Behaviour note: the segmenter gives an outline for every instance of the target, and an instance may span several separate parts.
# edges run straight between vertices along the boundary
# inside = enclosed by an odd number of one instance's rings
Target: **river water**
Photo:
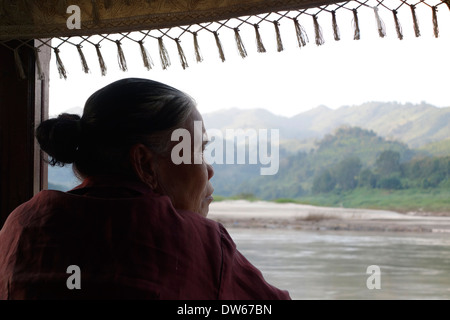
[[[390,233],[338,231],[306,231],[278,229],[227,228],[241,252],[256,266],[261,270],[266,280],[278,288],[288,290],[293,299],[450,299],[450,233],[416,233],[404,232]],[[373,265],[378,266],[380,273],[374,274],[366,269]]]

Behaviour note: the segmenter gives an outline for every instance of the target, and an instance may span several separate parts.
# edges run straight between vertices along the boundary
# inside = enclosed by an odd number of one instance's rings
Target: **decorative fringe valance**
[[[41,45],[34,48],[35,52],[38,77],[44,79],[39,60],[39,51],[42,46],[52,47],[60,77],[66,79],[68,74],[63,62],[62,52],[68,52],[73,46],[77,50],[83,73],[91,73],[94,62],[88,60],[85,54],[86,47],[92,46],[95,50],[101,75],[107,75],[107,67],[101,51],[101,44],[107,42],[116,44],[117,63],[121,71],[128,71],[125,51],[139,50],[145,68],[150,71],[155,65],[146,45],[157,48],[162,69],[167,69],[172,65],[167,45],[175,45],[176,50],[173,54],[178,54],[180,63],[183,69],[188,68],[190,57],[199,64],[203,61],[198,34],[209,34],[210,44],[216,46],[219,60],[226,62],[225,52],[220,38],[232,36],[238,53],[243,59],[248,56],[248,35],[253,33],[256,52],[262,54],[268,51],[264,39],[272,35],[276,46],[272,49],[280,52],[285,49],[284,43],[290,39],[282,32],[288,28],[292,28],[293,40],[300,49],[310,41],[305,26],[309,27],[309,32],[317,46],[324,45],[328,40],[324,37],[323,27],[326,21],[335,42],[343,39],[338,25],[344,22],[339,13],[345,12],[353,27],[353,40],[360,40],[364,32],[361,28],[361,14],[372,11],[373,27],[380,38],[386,37],[389,32],[384,22],[391,18],[395,29],[392,33],[400,40],[405,39],[405,31],[401,25],[400,19],[412,25],[412,29],[408,29],[416,38],[426,31],[420,29],[417,9],[429,10],[429,19],[431,19],[433,28],[429,31],[434,37],[439,38],[438,9],[442,8],[439,18],[442,19],[442,11],[448,14],[450,9],[450,0],[418,0],[414,2],[410,0],[354,0],[294,10],[273,12],[246,16],[240,16],[219,21],[213,21],[162,29],[155,29],[130,32],[67,37],[55,37],[53,42],[49,39],[41,40]],[[21,78],[25,77],[19,50],[24,46],[29,46],[26,41],[19,42],[19,46],[10,47],[10,42],[5,40],[0,43],[11,49],[15,59],[18,74]],[[99,1],[92,0],[92,17],[97,20],[101,19],[99,12]],[[102,3],[102,10],[113,10],[116,1],[109,0]],[[185,51],[182,44],[188,41],[193,42],[193,52]],[[242,36],[244,27],[251,30],[245,34],[247,38]],[[267,30],[270,23],[273,35]],[[136,43],[133,47],[128,43]],[[61,9],[65,6],[60,2]],[[193,37],[186,37],[189,33]]]

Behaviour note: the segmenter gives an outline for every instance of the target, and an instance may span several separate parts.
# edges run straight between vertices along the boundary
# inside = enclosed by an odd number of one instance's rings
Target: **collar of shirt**
[[[82,195],[87,195],[105,197],[111,196],[112,197],[125,196],[123,197],[132,196],[136,196],[153,193],[153,190],[143,182],[120,176],[92,176],[84,179],[82,183],[71,190],[67,193]]]

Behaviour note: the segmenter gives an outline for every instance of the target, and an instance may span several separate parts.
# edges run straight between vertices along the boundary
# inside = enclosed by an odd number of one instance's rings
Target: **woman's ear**
[[[157,186],[157,182],[155,169],[155,156],[153,152],[148,148],[142,144],[137,144],[132,146],[129,154],[131,166],[137,178],[146,184],[154,190]]]

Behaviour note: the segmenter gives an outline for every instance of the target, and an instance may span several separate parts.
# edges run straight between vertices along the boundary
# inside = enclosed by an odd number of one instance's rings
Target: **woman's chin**
[[[200,209],[199,212],[203,217],[206,217],[208,215],[209,211],[209,207],[210,203],[214,200],[213,199],[210,195],[210,197],[205,198],[205,200],[203,201]]]

